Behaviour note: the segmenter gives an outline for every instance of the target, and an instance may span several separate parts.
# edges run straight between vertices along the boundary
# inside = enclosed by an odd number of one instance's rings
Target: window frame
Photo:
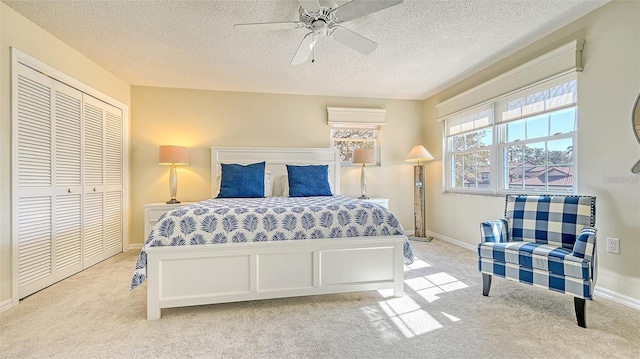
[[[539,82],[534,85],[519,89],[477,105],[457,112],[444,118],[443,137],[444,160],[443,169],[443,193],[495,196],[503,196],[509,193],[551,194],[562,194],[569,195],[578,193],[578,127],[579,115],[578,111],[579,99],[577,74],[573,73],[567,75],[555,76]],[[572,139],[572,183],[571,190],[563,191],[549,189],[547,172],[545,182],[545,189],[510,189],[507,174],[510,167],[505,161],[505,148],[514,146],[514,142],[521,145],[544,142],[546,147],[547,142],[568,138]],[[518,97],[532,95],[541,88],[549,88],[576,80],[575,91],[575,100],[571,105],[557,106],[552,108],[503,121],[501,117],[504,106],[509,101]],[[574,129],[568,132],[553,134],[541,137],[507,142],[507,127],[509,123],[542,115],[564,110],[574,108]],[[490,185],[487,189],[454,187],[453,177],[454,155],[477,151],[489,150],[489,170]],[[454,151],[452,147],[454,137],[466,133],[471,133],[479,130],[474,128],[466,132],[449,134],[452,124],[459,125],[459,117],[469,116],[489,107],[493,108],[491,124],[481,128],[491,128],[493,137],[490,145],[480,147],[470,150]],[[546,162],[544,168],[549,168],[550,164]],[[548,118],[547,126],[551,126]]]

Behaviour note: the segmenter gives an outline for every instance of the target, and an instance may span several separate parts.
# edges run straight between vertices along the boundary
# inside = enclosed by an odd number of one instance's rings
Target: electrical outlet
[[[621,253],[620,252],[619,239],[615,238],[608,237],[606,238],[607,242],[607,252],[617,254]]]

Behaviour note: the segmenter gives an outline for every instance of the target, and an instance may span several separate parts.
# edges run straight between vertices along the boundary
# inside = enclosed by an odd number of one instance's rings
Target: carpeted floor
[[[577,326],[571,297],[496,278],[489,298],[481,296],[481,278],[474,253],[435,239],[432,243],[412,242],[419,260],[405,270],[407,296],[398,299],[378,291],[212,305],[164,310],[159,321],[146,321],[146,285],[134,291],[127,290],[138,251],[123,253],[22,300],[19,306],[0,314],[0,358],[7,358],[268,358],[635,358],[640,357],[640,312],[601,298],[587,304],[587,330]]]

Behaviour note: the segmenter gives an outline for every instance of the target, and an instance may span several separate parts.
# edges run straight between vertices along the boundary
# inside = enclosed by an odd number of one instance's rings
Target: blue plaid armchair
[[[595,197],[585,196],[540,195],[506,195],[505,218],[481,223],[481,242],[478,247],[479,261],[479,269],[483,277],[483,295],[488,296],[493,275],[545,288],[574,296],[574,305],[578,325],[586,328],[586,310],[585,299],[591,300],[597,276],[595,215]]]

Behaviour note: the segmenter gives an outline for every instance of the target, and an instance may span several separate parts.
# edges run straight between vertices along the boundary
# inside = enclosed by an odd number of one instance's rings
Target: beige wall
[[[368,167],[368,196],[390,198],[390,207],[406,230],[413,230],[412,183],[412,165],[403,160],[413,145],[420,143],[422,130],[422,101],[369,99],[211,91],[141,87],[131,88],[131,169],[131,198],[132,202],[131,243],[142,244],[144,227],[143,204],[168,201],[168,167],[158,165],[158,146],[165,144],[183,145],[190,147],[190,164],[179,168],[178,201],[194,201],[210,198],[210,146],[312,147],[326,147],[330,145],[326,106],[386,108],[386,121],[381,136],[381,167]],[[343,195],[358,196],[360,189],[360,167],[341,167],[341,191]]]
[[[437,160],[427,163],[428,189],[428,230],[475,247],[479,241],[479,221],[503,217],[504,198],[442,194],[442,124],[436,122],[436,104],[521,64],[543,53],[574,39],[586,39],[583,55],[585,69],[579,76],[579,100],[578,177],[579,193],[597,196],[597,214],[599,269],[597,288],[608,289],[640,301],[640,176],[630,174],[630,168],[640,157],[640,146],[633,135],[631,123],[632,107],[640,91],[640,2],[612,2],[456,85],[424,101],[425,143]],[[620,238],[621,254],[606,253],[605,241],[607,237]]]
[[[10,94],[11,78],[11,52],[10,47],[14,47],[31,56],[128,105],[130,93],[130,86],[61,41],[20,15],[4,4],[0,2],[0,141],[0,305],[11,297],[11,240],[10,235],[11,215],[10,211],[11,137],[11,98]]]

